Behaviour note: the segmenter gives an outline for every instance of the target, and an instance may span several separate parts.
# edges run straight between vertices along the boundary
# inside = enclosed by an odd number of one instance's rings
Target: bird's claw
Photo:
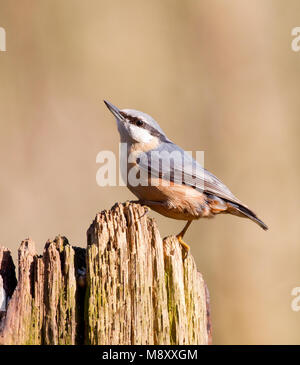
[[[190,246],[186,244],[183,240],[182,236],[180,234],[176,236],[176,237],[181,245],[183,250],[183,259],[187,259],[186,258],[188,255],[190,248]]]
[[[151,208],[145,205],[143,205],[144,209],[144,213],[142,214],[140,218],[144,217],[147,213],[149,213],[150,210],[151,212]]]

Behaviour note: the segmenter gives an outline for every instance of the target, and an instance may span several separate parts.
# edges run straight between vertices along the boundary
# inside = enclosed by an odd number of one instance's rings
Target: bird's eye
[[[142,122],[144,121],[138,120],[136,121],[136,125],[140,127],[143,126],[144,123]]]

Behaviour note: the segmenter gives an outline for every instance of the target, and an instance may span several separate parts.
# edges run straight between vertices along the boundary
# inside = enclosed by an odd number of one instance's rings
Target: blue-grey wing
[[[222,182],[218,178],[208,171],[188,153],[175,144],[170,141],[160,143],[158,148],[139,155],[138,161],[139,168],[145,170],[155,178],[160,178],[167,182],[171,181],[175,183],[188,185],[200,191],[215,195],[234,202],[241,203]]]

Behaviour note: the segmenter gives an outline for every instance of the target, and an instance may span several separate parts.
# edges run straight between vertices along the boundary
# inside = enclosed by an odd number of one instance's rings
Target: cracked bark
[[[70,246],[66,238],[59,236],[53,241],[47,242],[42,256],[37,256],[32,239],[27,239],[20,244],[18,261],[19,279],[16,287],[13,278],[14,267],[8,249],[0,249],[0,301],[1,303],[1,289],[7,290],[10,285],[10,300],[4,311],[0,323],[0,343],[5,344],[139,344],[210,344],[210,329],[208,293],[202,276],[197,270],[193,257],[190,255],[183,261],[180,243],[173,236],[162,240],[154,220],[148,217],[144,208],[135,203],[115,204],[111,210],[98,213],[87,232],[87,249]],[[81,276],[86,267],[86,277]],[[12,284],[8,285],[8,276]]]

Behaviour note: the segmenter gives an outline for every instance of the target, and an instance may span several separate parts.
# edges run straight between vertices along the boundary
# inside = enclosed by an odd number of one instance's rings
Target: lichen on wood
[[[18,251],[18,264],[19,270],[18,283],[9,303],[0,335],[0,343],[5,344],[75,344],[77,339],[77,324],[76,319],[77,303],[75,299],[76,289],[76,284],[74,260],[74,251],[65,238],[59,236],[53,241],[49,241],[46,243],[43,255],[39,257],[36,252],[34,243],[31,239],[27,239],[22,242]]]
[[[189,254],[187,258],[183,259],[181,246],[174,236],[162,240],[154,220],[148,216],[146,208],[134,203],[116,204],[111,210],[99,212],[87,232],[87,248],[71,247],[65,237],[58,236],[55,240],[47,242],[42,256],[37,255],[33,241],[28,238],[21,243],[18,253],[18,282],[16,287],[13,263],[7,249],[0,248],[0,294],[2,289],[11,297],[0,319],[0,344],[58,344],[133,345],[206,344],[210,342],[210,331],[208,295],[202,276],[197,270],[193,257]]]
[[[208,344],[207,317],[207,308],[205,286],[201,274],[197,272],[194,260],[190,254],[187,259],[183,261],[181,247],[175,237],[167,238],[163,243],[154,220],[148,217],[144,208],[135,204],[117,204],[109,211],[104,211],[98,214],[88,231],[87,264],[87,284],[88,288],[86,313],[87,331],[86,344]]]

